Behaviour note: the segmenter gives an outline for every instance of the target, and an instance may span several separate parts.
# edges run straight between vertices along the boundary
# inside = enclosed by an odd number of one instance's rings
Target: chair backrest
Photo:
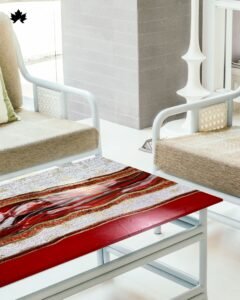
[[[20,79],[18,67],[17,58],[15,47],[14,36],[13,28],[10,20],[8,16],[1,12],[0,13],[0,65],[3,74],[4,80],[9,97],[15,109],[22,107],[22,95]]]
[[[228,127],[228,110],[229,108],[226,102],[225,102],[207,107],[199,110],[199,132],[205,132],[218,130],[223,129]]]

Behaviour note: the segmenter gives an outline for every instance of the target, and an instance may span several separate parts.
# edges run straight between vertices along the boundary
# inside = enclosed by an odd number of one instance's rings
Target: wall
[[[126,1],[110,0],[112,1],[96,0],[71,0],[62,2],[63,44],[64,77],[66,83],[75,86],[88,89],[95,94],[100,105],[101,117],[108,120],[126,124],[133,127],[138,127],[138,73],[137,12],[136,8],[137,0]],[[84,117],[86,109],[84,105],[77,99],[71,99],[70,112],[72,118]]]
[[[238,60],[240,59],[240,12],[236,12],[235,10],[233,18],[233,61]]]
[[[180,57],[186,53],[189,45],[190,35],[190,1],[186,0],[156,1],[143,0],[138,2],[139,24],[139,65],[140,71],[139,75],[140,93],[140,128],[151,126],[154,118],[159,111],[167,107],[176,105],[184,102],[184,99],[176,95],[176,91],[185,86],[187,78],[187,65]]]
[[[176,95],[176,91],[185,85],[187,74],[187,67],[180,57],[187,51],[189,40],[190,0],[184,0],[85,0],[62,0],[63,56],[65,82],[76,87],[89,89],[96,95],[100,108],[101,117],[108,120],[136,128],[143,128],[151,125],[154,117],[158,111],[166,107],[174,105],[183,101]],[[70,98],[70,112],[72,118],[86,117],[86,106],[79,99]]]

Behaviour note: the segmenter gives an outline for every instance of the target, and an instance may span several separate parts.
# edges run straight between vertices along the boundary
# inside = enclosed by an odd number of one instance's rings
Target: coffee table
[[[218,198],[192,189],[142,171],[101,157],[97,157],[70,164],[32,176],[16,180],[0,186],[0,287],[4,286],[71,260],[96,251],[98,258],[98,266],[88,271],[27,295],[19,299],[62,299],[114,277],[141,266],[149,270],[184,286],[190,290],[174,299],[207,299],[206,279],[207,249],[207,208],[222,201]],[[200,270],[198,279],[155,260],[192,244],[199,243],[200,247],[199,263]],[[168,222],[172,222],[183,228],[180,232],[140,249],[131,251],[115,243]],[[114,260],[110,260],[110,252],[119,257]],[[199,211],[199,218],[188,215]]]

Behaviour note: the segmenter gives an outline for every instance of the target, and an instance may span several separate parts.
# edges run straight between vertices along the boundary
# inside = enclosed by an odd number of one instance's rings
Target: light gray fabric
[[[211,188],[235,196],[240,197],[240,127],[234,127],[214,132],[200,133],[188,136],[158,141],[156,147],[155,163],[159,168],[165,172]]]
[[[22,110],[17,113],[21,117],[21,121],[7,124],[5,125],[0,125],[0,173],[6,173],[15,171],[34,166],[40,164],[63,158],[68,156],[80,154],[84,152],[96,149],[98,145],[98,133],[96,129],[73,121],[63,120],[52,118],[39,113]]]
[[[11,22],[8,16],[0,12],[0,66],[2,70],[4,80],[8,95],[11,101],[14,108],[16,109],[22,107],[22,94],[19,74],[17,60],[14,43],[13,35],[13,31]]]

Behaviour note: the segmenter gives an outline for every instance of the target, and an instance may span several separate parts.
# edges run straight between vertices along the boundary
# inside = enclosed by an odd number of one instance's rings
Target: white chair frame
[[[207,99],[199,100],[193,103],[180,105],[166,109],[160,112],[156,117],[153,124],[153,154],[155,158],[156,144],[161,138],[161,128],[166,120],[168,118],[180,114],[185,113],[190,111],[193,115],[194,122],[190,125],[192,126],[191,131],[196,132],[198,131],[199,123],[199,110],[213,105],[218,104],[225,102],[227,103],[228,107],[227,123],[228,127],[232,127],[233,107],[233,99],[234,99],[240,96],[240,87],[238,89],[222,95],[210,97]],[[153,171],[156,175],[161,176],[180,183],[190,185],[195,188],[202,191],[216,196],[221,198],[225,201],[229,202],[236,205],[240,205],[240,201],[239,197],[234,196],[227,194],[221,192],[181,178],[175,176],[164,172],[159,169],[154,163]],[[240,221],[219,213],[213,211],[208,210],[208,215],[212,218],[218,221],[231,226],[235,228],[240,229]]]
[[[67,101],[66,96],[69,94],[73,94],[78,96],[87,101],[89,105],[90,109],[92,122],[92,126],[96,128],[100,135],[100,122],[99,117],[98,110],[95,97],[89,91],[76,88],[57,83],[52,82],[44,80],[31,76],[28,71],[24,63],[23,57],[21,51],[17,38],[14,35],[15,41],[15,45],[17,56],[18,65],[21,73],[23,77],[33,85],[34,109],[37,113],[39,111],[38,106],[38,99],[37,88],[39,87],[62,93],[61,94],[61,102],[62,118],[67,119],[68,117],[67,105]],[[101,155],[101,142],[99,136],[99,144],[97,148],[91,151],[86,152],[79,155],[70,156],[59,160],[51,161],[51,162],[28,168],[15,172],[8,173],[8,174],[0,172],[0,182],[14,178],[24,175],[29,174],[33,172],[43,170],[52,167],[60,165],[64,163],[70,162],[81,159],[85,157],[92,156]]]

